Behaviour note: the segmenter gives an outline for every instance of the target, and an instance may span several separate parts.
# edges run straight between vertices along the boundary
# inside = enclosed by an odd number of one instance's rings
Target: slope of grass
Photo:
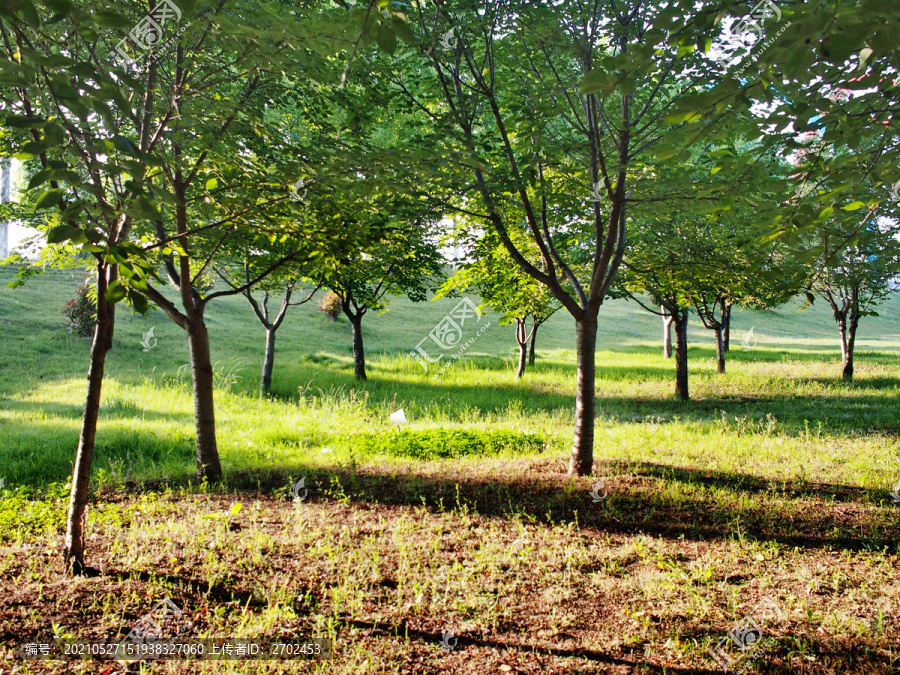
[[[768,312],[738,313],[734,326],[751,325],[759,342],[751,351],[741,346],[737,329],[726,376],[715,374],[709,331],[692,324],[691,373],[694,403],[683,406],[671,400],[673,363],[662,358],[658,346],[660,321],[632,304],[615,302],[604,308],[598,355],[598,458],[673,461],[731,470],[753,459],[754,472],[883,488],[897,457],[883,430],[896,426],[898,300],[893,296],[880,316],[864,320],[858,356],[857,383],[847,387],[835,379],[839,371],[830,315],[819,307],[799,314],[790,307]],[[312,303],[293,309],[279,335],[273,398],[261,401],[256,394],[263,333],[245,300],[231,297],[211,306],[209,321],[217,373],[220,444],[226,468],[270,468],[318,457],[323,446],[345,456],[355,451],[354,436],[364,432],[391,433],[390,413],[403,406],[414,427],[502,428],[541,432],[551,455],[565,454],[573,421],[573,359],[571,323],[560,313],[541,329],[538,365],[517,383],[510,327],[497,326],[497,316],[483,316],[484,329],[461,360],[441,372],[437,363],[427,372],[407,355],[459,300],[413,304],[396,298],[389,313],[366,317],[369,381],[363,385],[353,380],[349,328],[345,321],[329,322]],[[81,280],[80,273],[55,271],[21,289],[0,291],[0,316],[4,317],[6,336],[0,379],[0,446],[4,455],[3,474],[9,484],[43,484],[67,479],[77,438],[89,344],[65,332],[59,310]],[[109,360],[95,468],[123,478],[189,475],[193,460],[192,404],[184,333],[160,313],[131,317],[123,307]],[[151,326],[159,343],[145,352],[140,339]],[[673,456],[672,440],[684,449]]]

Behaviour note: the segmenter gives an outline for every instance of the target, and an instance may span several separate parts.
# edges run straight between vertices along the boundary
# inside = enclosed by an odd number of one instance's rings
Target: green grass
[[[435,378],[407,355],[457,301],[414,304],[397,299],[388,313],[364,320],[370,381],[354,381],[348,323],[327,321],[312,304],[293,309],[279,335],[273,395],[262,399],[257,392],[264,334],[245,301],[235,297],[211,306],[209,321],[216,370],[218,437],[226,478],[221,485],[194,485],[193,417],[185,335],[160,313],[132,318],[123,307],[107,369],[88,523],[88,563],[102,570],[98,577],[72,580],[60,575],[58,549],[84,393],[89,344],[65,333],[60,310],[82,275],[56,272],[17,290],[0,290],[0,315],[6,328],[0,377],[0,471],[7,489],[0,501],[0,580],[12,592],[0,598],[0,655],[17,637],[68,634],[97,638],[124,634],[157,600],[168,595],[190,611],[195,636],[311,635],[335,638],[335,660],[314,667],[322,673],[425,673],[504,672],[715,672],[706,651],[762,598],[774,599],[782,613],[765,626],[778,645],[758,659],[759,673],[891,673],[898,667],[900,515],[888,492],[900,478],[897,407],[900,366],[900,301],[893,295],[880,316],[862,320],[855,383],[841,383],[835,324],[825,309],[737,312],[727,374],[716,374],[711,332],[690,325],[692,403],[672,401],[674,364],[660,356],[660,320],[623,301],[602,308],[598,353],[598,411],[594,478],[570,479],[564,475],[574,419],[573,322],[560,313],[539,332],[538,365],[516,382],[513,328],[492,322],[460,361]],[[160,672],[298,672],[289,662],[152,664]],[[458,649],[445,653],[439,642],[448,628],[461,638]],[[291,487],[302,476],[309,497],[292,504]],[[152,325],[159,343],[145,353],[139,340]],[[739,337],[752,326],[759,345],[745,352]],[[411,424],[401,429],[387,417],[402,406]],[[602,503],[589,496],[602,477]],[[24,672],[58,672],[30,664]]]
[[[596,453],[599,460],[645,461],[883,489],[897,463],[896,445],[884,431],[896,426],[900,299],[892,297],[880,317],[864,319],[857,355],[857,382],[849,386],[839,382],[834,321],[821,307],[800,313],[788,305],[776,311],[737,313],[727,375],[715,374],[710,330],[691,324],[691,387],[696,401],[685,406],[671,400],[673,364],[659,355],[659,320],[631,304],[617,301],[603,308],[598,347],[598,429]],[[273,396],[266,401],[256,395],[264,333],[241,297],[212,304],[208,317],[217,372],[219,439],[225,471],[284,468],[311,461],[345,459],[352,453],[371,455],[378,444],[354,442],[359,433],[389,434],[396,428],[386,417],[403,406],[414,429],[498,429],[543,435],[550,455],[563,456],[572,436],[574,363],[572,322],[560,313],[541,329],[538,364],[521,383],[514,380],[515,350],[511,327],[498,325],[496,316],[461,360],[435,379],[407,355],[457,301],[451,300],[415,304],[397,298],[388,313],[365,318],[369,381],[362,385],[353,379],[349,324],[327,321],[312,303],[292,310],[279,334]],[[65,332],[59,310],[81,280],[80,273],[56,273],[35,280],[23,289],[0,291],[0,314],[6,327],[0,379],[0,442],[7,485],[37,485],[63,481],[70,475],[84,392],[89,343]],[[123,306],[107,370],[95,466],[125,480],[185,476],[193,471],[192,406],[185,335],[160,313],[132,317]],[[139,340],[152,325],[159,342],[154,350],[144,353]],[[759,345],[745,352],[738,338],[752,325]],[[321,457],[323,446],[338,454]]]

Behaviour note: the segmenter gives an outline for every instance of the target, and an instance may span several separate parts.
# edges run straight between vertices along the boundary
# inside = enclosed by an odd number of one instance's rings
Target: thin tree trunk
[[[532,334],[529,343],[528,366],[535,366],[535,353],[536,335],[540,324],[535,323],[532,328]]]
[[[528,343],[523,343],[519,345],[519,359],[516,377],[517,380],[523,376],[525,372],[527,361]]]
[[[842,361],[846,362],[848,350],[847,327],[846,320],[842,318],[838,320],[839,329]]]
[[[261,381],[261,394],[267,394],[270,392],[272,380],[275,351],[275,346],[276,328],[270,325],[266,327],[266,340],[264,360]]]
[[[64,543],[64,564],[67,571],[73,574],[81,574],[87,570],[84,562],[85,544],[85,531],[91,466],[99,415],[106,356],[111,348],[115,321],[115,306],[105,300],[107,285],[106,274],[109,273],[109,284],[117,277],[115,268],[106,271],[101,265],[98,271],[98,291],[97,318],[91,350],[87,392],[81,430],[75,459]]]
[[[851,319],[846,337],[846,347],[843,362],[842,379],[849,382],[853,380],[854,368],[854,352],[856,332],[858,327],[858,319]]]
[[[354,362],[355,377],[359,380],[367,380],[364,351],[363,338],[361,325],[362,319],[361,315],[354,316],[348,314],[352,328],[352,335]]]
[[[671,329],[674,321],[674,317],[669,315],[666,311],[665,307],[662,307],[663,319],[663,354],[665,359],[672,358],[672,340]]]
[[[527,359],[528,341],[528,337],[526,333],[526,318],[516,319],[516,339],[519,350],[519,357],[516,378],[518,381],[524,375]]]
[[[276,333],[284,320],[288,308],[293,304],[303,305],[310,300],[318,289],[319,285],[312,291],[306,299],[298,303],[290,303],[296,280],[292,280],[286,287],[280,310],[274,320],[270,322],[268,309],[269,291],[264,291],[262,306],[255,300],[250,289],[245,290],[244,294],[258,319],[266,330],[266,344],[261,377],[260,390],[263,396],[270,392],[273,374]],[[249,284],[250,278],[249,263],[245,262],[245,279]],[[237,288],[227,277],[218,273],[232,288]]]
[[[732,306],[729,304],[723,304],[723,349],[727,354],[730,350],[730,338],[731,318]]]
[[[576,353],[577,363],[576,386],[576,414],[574,439],[568,475],[591,475],[593,467],[593,449],[595,418],[595,381],[596,373],[595,369],[597,326],[596,312],[591,316],[576,321]]]
[[[194,395],[197,450],[197,478],[199,482],[205,478],[210,482],[218,481],[223,476],[217,447],[214,402],[214,377],[210,349],[208,331],[202,315],[191,317],[188,328],[188,340]]]
[[[724,331],[722,325],[718,325],[715,329],[716,350],[717,362],[717,373],[725,373],[724,337],[723,336]]]
[[[688,348],[687,328],[688,324],[688,311],[679,309],[672,318],[675,328],[675,349],[676,383],[675,395],[677,400],[684,401],[690,400],[689,391]]]

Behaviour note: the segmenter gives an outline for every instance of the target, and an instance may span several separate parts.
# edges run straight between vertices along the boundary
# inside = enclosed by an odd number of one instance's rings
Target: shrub
[[[541,435],[502,430],[471,431],[467,430],[435,429],[413,430],[406,429],[401,431],[377,434],[361,434],[354,437],[354,448],[364,452],[376,453],[381,452],[420,459],[448,458],[495,455],[504,451],[511,451],[525,453],[544,451],[545,442]]]
[[[333,321],[337,320],[341,313],[341,301],[340,296],[330,290],[324,297],[319,305],[319,309],[324,312],[329,319]]]
[[[75,297],[68,301],[62,311],[66,319],[66,327],[69,333],[73,333],[83,337],[89,337],[93,334],[96,323],[96,307],[89,286],[86,282],[76,292]]]

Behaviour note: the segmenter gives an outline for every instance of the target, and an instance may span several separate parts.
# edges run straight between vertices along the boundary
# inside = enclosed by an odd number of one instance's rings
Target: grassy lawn
[[[75,580],[61,575],[60,548],[90,345],[64,331],[60,309],[81,281],[81,274],[57,272],[17,290],[0,289],[0,318],[5,328],[0,373],[0,474],[7,486],[0,504],[0,648],[13,672],[117,672],[104,662],[24,662],[13,658],[12,644],[57,634],[101,640],[124,635],[161,599],[168,597],[185,611],[192,637],[329,637],[335,642],[331,661],[154,662],[144,667],[152,672],[491,673],[722,673],[707,651],[764,601],[777,609],[757,621],[770,641],[746,673],[900,673],[900,509],[889,492],[900,479],[898,392],[900,370],[900,298],[861,322],[855,383],[841,383],[836,326],[825,308],[736,313],[726,375],[715,374],[712,332],[690,325],[692,403],[673,402],[674,364],[660,356],[661,321],[631,304],[616,301],[601,310],[595,476],[571,480],[564,475],[574,418],[573,322],[560,313],[539,331],[538,364],[516,383],[513,330],[493,317],[460,361],[435,378],[407,355],[458,301],[415,304],[399,299],[387,314],[364,319],[370,381],[354,381],[349,324],[329,321],[311,304],[293,309],[279,335],[272,397],[257,396],[264,333],[245,300],[229,299],[211,307],[209,321],[217,378],[218,439],[226,479],[222,485],[194,485],[193,418],[185,336],[162,313],[134,318],[122,310],[108,366],[94,467],[95,492],[88,516],[88,561],[99,573]],[[143,352],[140,337],[153,326],[159,345]],[[401,429],[387,417],[402,406],[411,424]],[[746,351],[739,340],[751,326],[759,343]],[[292,486],[303,477],[306,497],[292,501]],[[13,274],[0,269],[0,285]]]

